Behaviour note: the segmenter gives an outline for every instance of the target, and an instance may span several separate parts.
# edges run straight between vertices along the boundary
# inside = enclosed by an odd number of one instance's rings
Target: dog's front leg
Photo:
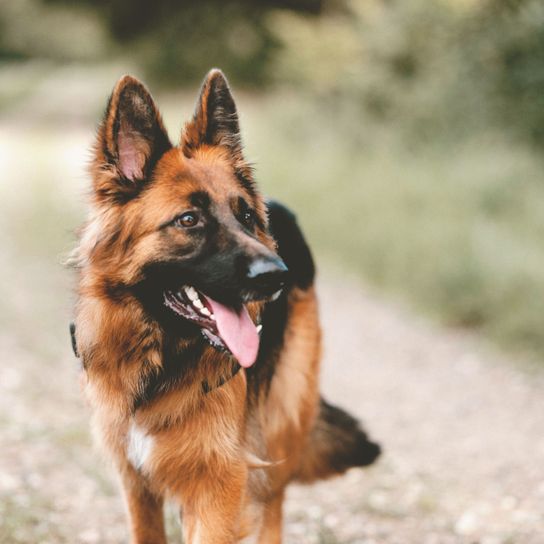
[[[258,544],[281,544],[282,540],[282,512],[284,496],[284,490],[281,490],[267,501],[264,505],[263,519],[258,539]]]
[[[163,501],[162,497],[158,497],[149,490],[143,477],[128,463],[121,472],[121,477],[130,524],[131,538],[131,544],[167,544],[164,526],[163,509]]]
[[[232,544],[238,542],[241,537],[242,514],[247,478],[247,468],[245,464],[232,464],[228,466],[210,468],[203,473],[197,482],[184,492],[182,503],[182,520],[185,544]]]

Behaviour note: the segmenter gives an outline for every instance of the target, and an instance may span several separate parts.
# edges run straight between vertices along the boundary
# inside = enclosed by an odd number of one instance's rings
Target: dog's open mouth
[[[237,311],[222,304],[207,296],[190,286],[184,286],[176,291],[169,290],[164,292],[164,304],[178,315],[195,323],[201,328],[202,333],[211,345],[218,349],[226,349],[237,359],[241,366],[247,368],[253,365],[257,357],[259,346],[259,336],[261,329],[261,325],[255,325],[243,304],[241,310]]]

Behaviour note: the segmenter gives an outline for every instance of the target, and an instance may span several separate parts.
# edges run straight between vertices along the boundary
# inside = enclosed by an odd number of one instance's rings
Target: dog
[[[95,436],[117,468],[124,493],[133,544],[165,544],[162,507],[166,498],[179,506],[185,543],[229,544],[250,536],[263,544],[282,542],[282,504],[286,487],[291,481],[310,482],[375,462],[381,448],[370,440],[353,417],[323,400],[319,395],[320,333],[312,256],[293,214],[281,204],[263,199],[256,185],[250,164],[244,159],[236,105],[223,72],[213,68],[205,77],[192,119],[185,125],[179,146],[172,145],[152,97],[142,82],[126,75],[115,85],[97,134],[91,167],[92,186],[89,218],[81,230],[72,261],[78,273],[77,299],[71,328],[74,351],[82,360],[83,392],[91,408]]]

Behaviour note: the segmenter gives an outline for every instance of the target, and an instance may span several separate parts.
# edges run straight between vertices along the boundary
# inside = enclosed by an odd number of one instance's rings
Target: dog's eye
[[[255,223],[255,215],[253,211],[251,210],[246,210],[242,215],[242,222],[248,227],[252,229]]]
[[[195,212],[186,212],[178,217],[174,222],[175,226],[186,228],[193,227],[197,225],[199,221],[199,215]]]

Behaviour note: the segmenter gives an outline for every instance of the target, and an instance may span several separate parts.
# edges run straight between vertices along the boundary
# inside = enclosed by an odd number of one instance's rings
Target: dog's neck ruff
[[[201,388],[203,393],[207,394],[219,388],[232,379],[239,372],[242,367],[237,361],[233,361],[231,369],[230,375],[226,376],[222,376],[215,384],[211,384],[206,380],[201,381]],[[75,324],[71,322],[69,327],[72,347],[75,357],[78,358],[80,357],[77,347],[75,335]]]

